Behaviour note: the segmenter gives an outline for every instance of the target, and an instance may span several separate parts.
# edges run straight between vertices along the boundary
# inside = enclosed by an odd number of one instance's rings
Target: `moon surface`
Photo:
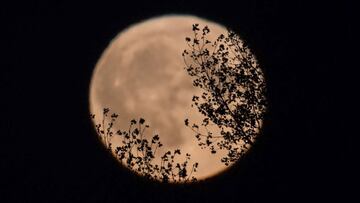
[[[118,34],[110,43],[99,60],[94,70],[90,86],[90,111],[97,116],[94,122],[100,123],[103,108],[108,107],[111,111],[120,114],[114,129],[127,129],[131,119],[145,118],[150,127],[148,133],[159,134],[160,140],[164,145],[159,152],[160,156],[168,150],[180,149],[183,154],[187,153],[191,154],[191,162],[199,162],[198,171],[192,175],[198,179],[204,179],[214,176],[227,168],[220,160],[225,153],[220,151],[216,154],[211,154],[209,150],[200,148],[192,131],[184,125],[184,119],[187,118],[200,124],[202,118],[197,109],[191,107],[192,96],[200,93],[200,89],[193,87],[191,78],[184,69],[184,62],[181,54],[186,47],[185,37],[193,37],[192,24],[198,23],[202,27],[206,25],[211,29],[209,37],[212,41],[221,33],[226,34],[226,28],[221,25],[195,16],[177,15],[169,15],[150,19],[131,26]],[[122,140],[114,138],[111,142],[113,146],[119,145]]]

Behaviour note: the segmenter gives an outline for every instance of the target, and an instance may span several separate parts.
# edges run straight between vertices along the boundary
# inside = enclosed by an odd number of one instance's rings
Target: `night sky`
[[[158,202],[271,202],[280,201],[288,202],[336,199],[346,202],[350,201],[354,194],[355,154],[355,134],[352,130],[356,117],[353,97],[356,80],[356,69],[352,62],[356,56],[352,44],[355,8],[351,3],[308,3],[297,1],[246,1],[221,1],[214,3],[207,1],[175,1],[126,2],[122,1],[94,3],[86,2],[81,3],[56,1],[14,2],[0,7],[2,26],[1,47],[4,51],[1,58],[0,89],[2,93],[1,99],[0,186],[0,202],[38,201],[53,202],[137,202],[141,201]],[[89,116],[88,101],[89,85],[93,68],[111,39],[128,26],[141,20],[165,14],[191,14],[221,23],[237,31],[257,57],[266,77],[268,86],[267,94],[269,105],[262,136],[244,159],[227,172],[208,181],[192,185],[166,185],[148,182],[119,167],[118,163],[104,149],[98,141]]]

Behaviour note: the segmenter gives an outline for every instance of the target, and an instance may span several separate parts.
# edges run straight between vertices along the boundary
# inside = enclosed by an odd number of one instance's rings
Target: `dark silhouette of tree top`
[[[161,156],[157,154],[157,150],[163,146],[163,145],[160,141],[159,135],[154,135],[151,139],[146,137],[146,129],[150,128],[146,123],[145,119],[141,118],[138,120],[132,119],[127,130],[113,130],[118,114],[112,113],[114,114],[109,115],[110,110],[104,107],[102,121],[100,124],[95,124],[96,130],[108,150],[115,155],[118,160],[125,166],[131,169],[138,174],[143,176],[148,179],[166,182],[171,182],[175,183],[182,182],[197,181],[193,174],[198,169],[198,163],[190,164],[191,154],[185,154],[185,160],[181,163],[176,162],[175,158],[182,155],[180,148],[173,151],[168,151],[159,158],[161,159],[160,164],[154,163],[156,156]],[[111,141],[112,136],[120,136],[122,141],[121,145],[113,147]],[[106,123],[106,118],[110,118],[110,122]],[[95,119],[95,115],[91,115],[91,119]]]
[[[191,124],[187,118],[184,124],[193,130],[200,146],[204,148],[209,148],[212,154],[218,150],[227,150],[227,155],[220,160],[226,165],[239,159],[253,143],[256,136],[259,132],[266,108],[265,87],[265,80],[261,70],[254,56],[246,45],[235,32],[228,30],[226,37],[222,34],[213,42],[208,39],[210,29],[206,26],[201,29],[198,24],[194,24],[192,28],[194,36],[185,38],[188,48],[184,50],[183,55],[186,71],[193,79],[193,85],[203,90],[201,95],[194,95],[192,99],[193,105],[197,107],[198,111],[205,117],[201,124]],[[211,125],[217,125],[220,130],[219,134],[215,134],[206,128]]]

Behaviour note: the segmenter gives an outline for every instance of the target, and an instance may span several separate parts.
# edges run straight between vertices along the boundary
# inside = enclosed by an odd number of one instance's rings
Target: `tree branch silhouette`
[[[196,181],[196,178],[192,175],[197,171],[198,163],[190,165],[191,155],[186,153],[185,156],[185,161],[181,162],[176,162],[175,158],[182,155],[180,149],[165,152],[160,158],[160,164],[154,163],[155,159],[158,156],[156,151],[164,145],[160,141],[160,135],[153,135],[152,138],[146,138],[146,131],[150,126],[146,124],[145,119],[141,118],[138,120],[132,119],[127,130],[114,130],[114,124],[119,115],[114,113],[109,115],[110,110],[108,108],[104,108],[101,123],[94,125],[98,134],[108,150],[114,153],[117,159],[125,166],[148,179],[153,180],[159,180],[163,182],[185,182]],[[110,139],[114,136],[119,136],[122,138],[122,142],[120,146],[116,146],[114,150]],[[92,114],[90,118],[94,119],[96,115]],[[106,118],[110,118],[110,122],[106,123]]]
[[[193,79],[193,85],[203,90],[202,95],[194,95],[192,99],[192,106],[196,106],[199,112],[205,117],[200,125],[193,123],[192,126],[186,118],[185,125],[192,129],[198,141],[199,146],[210,149],[211,153],[215,153],[219,150],[227,150],[227,155],[220,160],[226,165],[239,159],[253,143],[261,125],[260,121],[263,119],[266,108],[265,87],[265,79],[255,58],[246,45],[235,32],[228,30],[226,37],[222,34],[213,42],[208,39],[210,29],[205,25],[200,31],[199,24],[192,25],[193,37],[185,37],[188,48],[184,50],[182,54],[186,71]],[[216,136],[206,128],[210,125],[217,125],[220,130],[220,134]],[[206,133],[202,133],[200,127],[205,129]]]

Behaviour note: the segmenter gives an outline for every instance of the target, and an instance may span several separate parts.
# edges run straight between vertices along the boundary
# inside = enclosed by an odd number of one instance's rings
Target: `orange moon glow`
[[[133,25],[120,33],[111,41],[99,60],[94,70],[90,86],[90,110],[92,114],[98,115],[94,121],[100,124],[103,108],[108,107],[111,111],[120,114],[114,128],[126,129],[131,119],[145,118],[150,127],[151,134],[158,133],[161,141],[164,145],[159,152],[160,155],[169,150],[180,149],[184,153],[191,153],[191,161],[199,163],[198,171],[193,175],[198,179],[205,179],[220,173],[227,168],[220,160],[226,152],[211,154],[209,150],[200,148],[192,131],[184,125],[184,119],[188,118],[201,124],[202,118],[196,108],[191,108],[192,96],[201,93],[199,89],[193,87],[191,78],[184,69],[184,64],[181,53],[186,48],[185,37],[193,37],[192,24],[198,23],[202,26],[208,25],[211,31],[208,37],[212,41],[221,33],[226,34],[226,28],[221,25],[195,16],[179,15],[170,15],[150,19]],[[111,141],[113,146],[121,143],[121,139],[114,137]]]

